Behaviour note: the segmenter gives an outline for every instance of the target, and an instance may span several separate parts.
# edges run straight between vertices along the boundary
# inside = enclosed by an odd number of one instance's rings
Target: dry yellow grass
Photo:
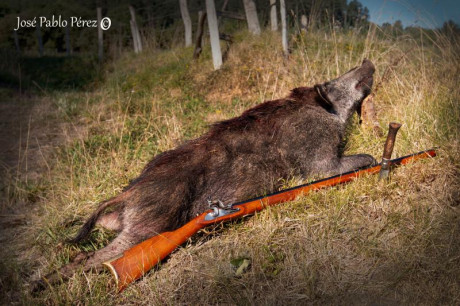
[[[168,52],[147,51],[139,56],[128,55],[114,64],[102,87],[87,94],[55,95],[64,109],[70,97],[81,102],[72,118],[59,117],[55,120],[71,120],[88,129],[84,138],[62,146],[49,161],[50,172],[22,188],[19,180],[10,181],[9,205],[27,200],[31,194],[38,194],[37,211],[27,215],[28,223],[16,227],[2,248],[1,287],[6,302],[53,304],[144,304],[152,305],[265,304],[297,304],[314,303],[357,304],[460,304],[460,213],[459,148],[460,88],[459,41],[439,34],[432,37],[421,33],[420,38],[378,36],[378,29],[371,29],[367,34],[330,32],[318,32],[295,38],[291,58],[283,58],[278,35],[266,32],[259,38],[239,34],[221,71],[211,71],[208,49],[197,63],[191,62],[191,50],[176,49]],[[376,177],[366,177],[350,184],[314,193],[250,217],[203,231],[181,247],[156,269],[118,295],[114,293],[109,274],[77,274],[69,281],[33,296],[28,291],[28,280],[66,263],[76,252],[102,247],[111,237],[111,233],[97,228],[90,242],[76,247],[61,242],[72,235],[98,202],[118,193],[154,154],[171,148],[181,141],[198,136],[213,119],[225,119],[239,114],[246,108],[266,100],[285,96],[292,88],[330,79],[369,58],[377,67],[376,83],[396,57],[404,56],[374,98],[381,126],[386,131],[389,120],[403,123],[393,156],[400,156],[436,146],[440,148],[438,157],[396,169],[388,183],[378,182]],[[360,128],[355,121],[348,138],[346,153],[366,152],[380,158],[384,138],[375,138],[371,131]],[[251,265],[238,276],[232,263],[247,258]]]

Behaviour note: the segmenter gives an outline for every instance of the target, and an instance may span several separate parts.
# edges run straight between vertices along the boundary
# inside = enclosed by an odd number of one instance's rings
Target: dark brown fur
[[[336,174],[371,164],[375,161],[371,156],[363,154],[342,157],[340,149],[347,121],[370,91],[374,66],[368,61],[364,61],[362,65],[335,80],[310,88],[304,87],[294,89],[287,98],[262,103],[244,112],[241,116],[215,124],[207,133],[172,150],[162,153],[149,162],[140,175],[119,195],[101,205],[88,220],[72,242],[78,242],[87,237],[93,227],[98,223],[119,231],[119,235],[106,247],[92,254],[83,254],[59,271],[61,276],[69,276],[83,262],[85,270],[95,267],[145,239],[162,232],[175,229],[207,209],[207,199],[220,200],[225,203],[238,202],[261,194],[276,191],[280,186],[280,180],[295,176],[306,177],[314,175]],[[110,206],[115,209],[112,213],[104,214],[105,209]],[[49,279],[57,278],[56,274],[48,275]]]

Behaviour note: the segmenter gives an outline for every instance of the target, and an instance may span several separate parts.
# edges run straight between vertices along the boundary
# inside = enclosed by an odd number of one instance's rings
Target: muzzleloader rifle
[[[348,182],[365,174],[375,174],[381,172],[383,167],[383,177],[387,177],[390,166],[404,165],[417,160],[436,156],[436,150],[432,149],[390,160],[391,153],[397,130],[397,124],[390,125],[390,131],[385,148],[384,158],[388,158],[384,163],[355,170],[345,173],[298,186],[242,202],[226,205],[219,201],[209,203],[211,208],[176,230],[159,234],[142,242],[121,254],[117,257],[106,262],[104,264],[112,273],[115,278],[118,290],[121,291],[132,282],[140,278],[151,269],[201,229],[207,226],[226,221],[237,219],[260,211],[269,206],[293,200],[298,196],[316,190]]]

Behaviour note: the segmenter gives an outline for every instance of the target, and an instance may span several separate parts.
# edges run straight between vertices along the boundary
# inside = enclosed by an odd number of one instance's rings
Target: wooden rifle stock
[[[264,196],[233,204],[215,212],[227,212],[224,214],[220,214],[213,215],[213,210],[209,210],[196,217],[183,226],[174,231],[162,233],[158,235],[148,239],[128,250],[119,256],[104,263],[114,276],[117,284],[118,291],[122,291],[127,285],[143,276],[147,272],[181,245],[190,237],[203,228],[209,225],[239,218],[243,216],[252,214],[265,208],[265,207],[288,201],[294,200],[299,195],[315,190],[348,182],[365,174],[372,174],[379,173],[382,164],[378,165],[356,170],[287,189]],[[390,161],[390,165],[404,165],[416,160],[436,156],[436,150],[432,149],[399,158]]]

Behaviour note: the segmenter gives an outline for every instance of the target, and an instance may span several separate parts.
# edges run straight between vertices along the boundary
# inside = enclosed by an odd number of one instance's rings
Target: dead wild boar
[[[69,276],[78,268],[88,269],[100,267],[101,263],[112,258],[149,237],[178,228],[208,208],[208,199],[219,200],[226,204],[241,201],[259,195],[276,191],[280,186],[280,179],[287,179],[292,176],[309,177],[316,175],[334,175],[372,164],[376,161],[372,156],[365,154],[342,156],[341,147],[347,122],[371,90],[375,68],[371,61],[365,59],[362,64],[334,80],[310,87],[295,88],[287,98],[265,102],[246,111],[240,116],[214,124],[207,133],[198,138],[187,142],[172,150],[161,153],[148,163],[140,175],[129,184],[121,194],[102,203],[88,219],[72,242],[77,243],[86,238],[96,224],[118,231],[118,235],[107,247],[92,253],[82,253],[56,273],[47,276],[47,281]],[[105,213],[109,207],[111,212]]]

